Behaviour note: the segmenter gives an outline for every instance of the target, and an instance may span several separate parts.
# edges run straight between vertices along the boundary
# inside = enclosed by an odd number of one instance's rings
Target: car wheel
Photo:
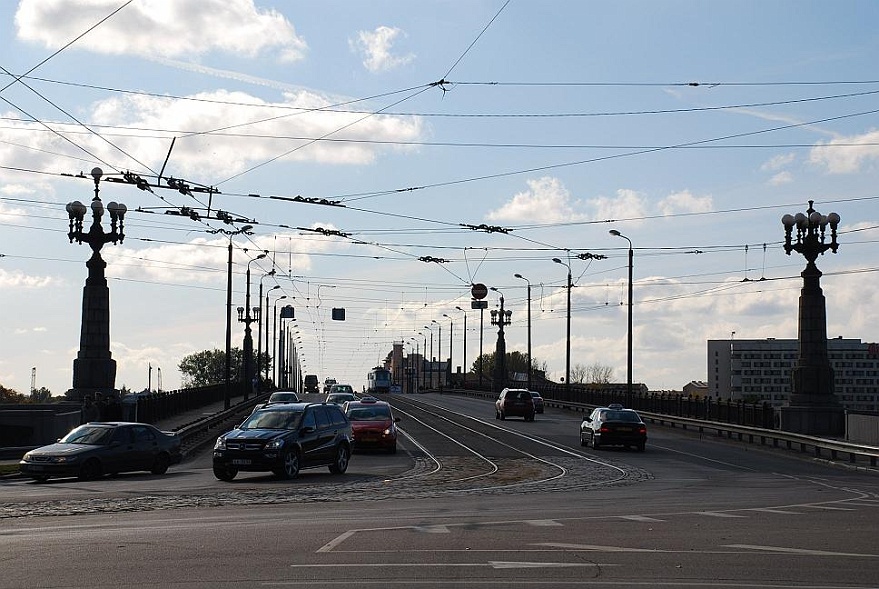
[[[500,414],[499,410],[496,409],[496,413],[495,417],[496,419],[500,419]]]
[[[330,472],[334,474],[341,474],[345,473],[348,467],[350,456],[350,452],[347,446],[340,444],[337,448],[334,462],[329,468]]]
[[[86,461],[81,467],[78,477],[80,480],[87,481],[94,480],[102,476],[102,468],[100,463],[97,459],[93,458]]]
[[[237,474],[238,470],[232,467],[228,466],[219,466],[215,465],[213,468],[213,472],[217,479],[228,482],[233,480]]]
[[[164,453],[160,453],[160,454],[156,456],[155,460],[151,468],[151,473],[157,475],[162,475],[166,473],[169,467],[170,463],[170,459],[168,455]]]
[[[502,410],[500,413],[500,420],[505,420],[505,414]]]
[[[591,439],[591,444],[593,449],[595,450],[599,450],[600,448],[600,444],[596,439],[594,435],[593,435]]]
[[[646,447],[646,443],[644,442],[642,442],[637,445],[637,451],[640,452],[644,452]]]
[[[583,447],[587,446],[587,441],[582,433],[580,435],[580,445]]]
[[[274,474],[279,478],[286,479],[290,479],[295,478],[298,474],[300,466],[300,461],[298,453],[294,450],[292,450],[285,453],[282,458],[282,466],[273,470]]]
[[[37,476],[32,476],[32,477],[35,481],[39,483],[43,483],[47,481],[50,477],[47,475],[35,475]]]

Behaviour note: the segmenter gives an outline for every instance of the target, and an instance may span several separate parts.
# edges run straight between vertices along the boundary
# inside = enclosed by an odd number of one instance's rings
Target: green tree
[[[30,402],[35,403],[44,403],[51,402],[51,394],[50,390],[45,387],[40,387],[42,388],[32,390],[30,397]]]
[[[527,355],[517,351],[513,351],[506,354],[506,369],[508,373],[527,373],[528,369],[528,360]],[[483,376],[490,378],[494,371],[496,352],[485,353],[481,356],[482,362]],[[471,368],[472,373],[478,375],[480,366],[480,357],[477,357],[474,362]],[[532,369],[537,370],[540,368],[540,362],[532,357],[531,361]]]
[[[11,404],[15,404],[24,403],[26,399],[25,396],[12,389],[7,388],[0,384],[0,403]]]
[[[224,350],[214,349],[194,353],[184,357],[177,366],[182,375],[182,386],[186,388],[225,383],[226,358]],[[230,378],[232,382],[238,382],[243,376],[243,351],[237,347],[233,347],[230,351],[231,360],[230,367]],[[261,363],[257,361],[256,353],[253,355],[253,366],[263,374],[268,362],[268,355],[264,353],[260,357]]]

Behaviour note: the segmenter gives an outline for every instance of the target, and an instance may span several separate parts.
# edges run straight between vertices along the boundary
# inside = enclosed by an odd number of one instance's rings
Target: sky
[[[403,0],[294,2],[261,0],[22,0],[0,4],[0,384],[26,394],[34,383],[60,396],[70,387],[79,338],[88,245],[69,242],[66,203],[93,198],[92,168],[102,168],[101,200],[125,203],[124,242],[103,246],[111,305],[111,353],[117,364],[116,386],[135,390],[180,387],[179,363],[188,353],[225,348],[228,245],[233,243],[233,307],[245,306],[249,267],[251,306],[270,306],[266,322],[287,303],[295,309],[294,331],[304,371],[360,387],[396,343],[470,367],[480,350],[493,351],[497,328],[470,307],[471,284],[487,285],[489,308],[511,309],[506,350],[527,352],[530,285],[532,356],[556,382],[566,375],[566,314],[571,314],[571,365],[609,365],[617,382],[627,380],[628,247],[633,250],[633,380],[653,390],[679,390],[691,380],[707,380],[707,339],[796,338],[802,255],[785,255],[782,215],[808,209],[840,214],[839,251],[818,258],[827,305],[827,335],[877,342],[879,201],[878,3],[871,2],[772,1]],[[244,328],[233,312],[232,344],[241,347]],[[145,180],[150,190],[123,181],[125,174]],[[345,308],[345,321],[332,320],[333,308]]]

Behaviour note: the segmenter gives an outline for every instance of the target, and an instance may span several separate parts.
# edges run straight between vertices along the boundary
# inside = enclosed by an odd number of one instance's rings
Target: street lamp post
[[[466,362],[466,354],[467,332],[467,315],[466,311],[459,306],[456,306],[456,309],[462,312],[463,316],[462,341],[462,372],[466,383],[466,375],[469,371]]]
[[[259,294],[258,301],[260,306],[260,310],[258,322],[258,335],[257,340],[258,344],[257,359],[257,368],[256,372],[258,379],[263,372],[262,367],[262,344],[263,318],[267,317],[268,313],[268,292],[266,294],[266,307],[265,312],[262,311],[263,279],[269,276],[275,276],[275,270],[274,269],[260,277],[259,290]],[[274,285],[269,291],[280,288],[280,285]],[[268,341],[268,326],[266,326],[266,341]],[[266,353],[268,353],[268,344],[266,347]],[[261,382],[259,388],[261,391]]]
[[[532,356],[531,333],[531,284],[529,280],[517,272],[514,277],[525,280],[527,284],[527,363],[528,361],[527,375],[528,389],[532,391]]]
[[[633,322],[633,248],[631,240],[626,236],[614,229],[610,229],[609,233],[614,236],[620,237],[626,240],[629,244],[628,251],[628,283],[627,348],[627,406],[631,407],[633,400]]]
[[[433,339],[433,332],[431,326],[427,325],[423,327],[430,331],[430,353],[429,376],[429,387],[432,389],[434,385],[434,370]]]
[[[431,323],[436,324],[438,328],[437,341],[438,350],[437,351],[437,357],[439,360],[440,365],[443,365],[443,358],[441,349],[442,343],[442,327],[440,323],[435,320],[431,320]],[[440,388],[442,388],[443,382],[442,370],[439,377],[437,378]]]
[[[96,167],[91,172],[94,182],[94,196],[90,205],[93,221],[87,233],[82,230],[87,207],[78,200],[68,203],[66,207],[69,217],[69,242],[88,243],[93,253],[87,262],[88,274],[83,291],[80,347],[77,357],[73,363],[73,376],[72,387],[66,394],[71,400],[80,401],[84,395],[99,392],[106,396],[116,396],[115,384],[116,364],[111,355],[109,329],[110,318],[109,307],[109,290],[104,272],[106,265],[99,252],[107,242],[122,243],[124,238],[124,217],[127,210],[126,205],[113,202],[109,202],[106,209],[110,216],[111,230],[108,234],[104,232],[101,221],[105,209],[99,197],[99,183],[104,171]]]
[[[512,311],[504,309],[504,297],[496,287],[490,287],[490,289],[499,293],[499,310],[492,309],[490,312],[491,318],[491,325],[498,325],[498,336],[496,344],[495,359],[495,368],[493,382],[493,392],[498,393],[506,386],[506,347],[505,343],[504,326],[511,324],[511,319]]]
[[[449,332],[449,356],[448,373],[450,376],[453,372],[453,330],[454,324],[452,318],[448,314],[444,313],[443,316],[449,319],[450,323]]]
[[[279,388],[278,371],[278,367],[280,340],[277,327],[278,319],[277,306],[279,301],[287,298],[287,295],[282,295],[275,300],[273,307],[273,350],[274,354],[273,361],[273,379],[275,388]]]
[[[782,217],[785,233],[784,249],[788,256],[793,250],[803,255],[807,261],[806,267],[801,274],[803,281],[799,303],[798,332],[798,358],[791,375],[791,392],[789,404],[780,408],[780,428],[785,431],[814,435],[838,435],[844,432],[845,420],[844,410],[835,395],[834,372],[830,364],[827,348],[826,317],[826,303],[820,284],[822,274],[815,264],[817,257],[829,249],[836,254],[838,247],[837,232],[840,216],[834,212],[826,216],[813,209],[814,201],[810,200],[807,213],[787,214]],[[826,242],[825,231],[830,226],[830,241]]]
[[[269,320],[269,295],[271,291],[281,288],[281,285],[276,285],[267,291],[265,297],[265,308],[262,317],[265,318],[265,351],[264,376],[265,382],[269,380],[270,365],[271,361],[270,354],[270,326],[268,322]]]
[[[571,349],[571,297],[572,283],[571,266],[569,262],[562,261],[560,258],[553,258],[552,261],[556,263],[561,264],[567,267],[567,291],[566,332],[566,367],[565,386],[570,391],[570,371]]]
[[[248,261],[246,273],[246,295],[244,307],[238,307],[238,321],[245,323],[245,332],[243,344],[244,364],[244,400],[248,399],[248,391],[254,391],[255,387],[253,382],[254,378],[252,351],[253,345],[251,323],[259,320],[260,307],[250,308],[250,283],[251,271],[250,264],[258,260],[266,257],[266,253],[261,253],[256,257]]]

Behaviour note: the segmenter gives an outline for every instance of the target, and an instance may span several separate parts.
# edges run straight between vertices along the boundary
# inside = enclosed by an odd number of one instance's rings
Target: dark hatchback
[[[518,416],[522,417],[527,421],[534,421],[536,412],[534,400],[530,391],[526,389],[520,389],[506,388],[501,391],[496,401],[496,418],[503,420],[511,416]]]
[[[583,419],[580,428],[580,442],[582,446],[590,445],[596,450],[603,446],[631,446],[642,452],[646,449],[647,429],[645,424],[636,411],[624,408],[620,405],[609,405],[611,406],[597,408],[588,416]]]
[[[254,472],[273,472],[278,478],[289,479],[296,477],[301,469],[325,466],[334,474],[344,473],[348,468],[353,442],[351,423],[336,404],[283,403],[269,405],[252,413],[242,424],[217,439],[213,453],[213,470],[216,477],[224,481],[232,481],[239,471]]]
[[[162,431],[149,424],[129,422],[90,422],[74,429],[56,443],[28,451],[18,465],[21,473],[41,482],[53,477],[77,477],[82,480],[93,480],[107,474],[135,471],[149,471],[154,474],[164,474],[170,465],[181,462],[181,440],[175,433]]]

